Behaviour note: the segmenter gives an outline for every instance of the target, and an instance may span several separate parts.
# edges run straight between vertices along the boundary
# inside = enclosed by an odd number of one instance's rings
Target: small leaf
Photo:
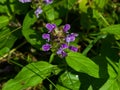
[[[50,64],[46,62],[42,61],[34,63],[33,63],[26,65],[28,66],[23,67],[23,68],[14,79],[10,79],[4,86],[2,90],[23,90],[27,88],[27,87],[34,86],[40,83],[42,83],[43,79],[44,79],[48,76],[49,76],[52,70],[52,67],[54,67]]]
[[[120,35],[120,24],[115,24],[117,25],[112,25],[102,29],[101,30],[102,33],[109,34]]]
[[[66,56],[66,61],[69,66],[73,69],[78,72],[82,72],[94,77],[99,78],[99,68],[97,64],[96,64],[90,59],[86,57],[79,53],[70,52],[70,54],[69,52],[67,58]]]
[[[75,90],[79,90],[80,84],[79,76],[75,74],[73,74],[69,72],[66,71],[66,72],[61,75],[59,79],[59,82],[62,86],[72,90],[74,89]]]
[[[108,0],[94,0],[94,2],[96,5],[98,7],[102,9],[104,8],[104,7],[108,2]]]
[[[1,29],[0,32],[0,49],[1,49],[5,47],[6,47],[10,49],[13,45],[19,36],[17,36],[18,32],[16,30],[17,35],[16,33],[16,37],[13,33],[11,35],[11,31],[10,28],[5,27]]]
[[[5,26],[9,23],[9,18],[6,16],[0,16],[0,28],[4,27]]]

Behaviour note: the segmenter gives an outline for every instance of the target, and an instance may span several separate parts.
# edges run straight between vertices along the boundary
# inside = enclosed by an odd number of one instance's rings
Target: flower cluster
[[[53,0],[41,0],[43,1],[39,0],[35,0],[38,2],[36,5],[37,8],[34,12],[37,18],[39,18],[39,16],[43,11],[41,7],[42,5],[40,4],[45,3],[47,5],[53,3]],[[28,3],[33,1],[34,3],[34,0],[19,0],[19,2],[24,3]]]
[[[79,35],[76,33],[69,33],[68,30],[70,29],[70,25],[69,24],[65,24],[65,25],[59,28],[57,28],[55,24],[51,24],[50,23],[46,24],[46,26],[47,30],[48,28],[48,33],[46,33],[42,34],[42,38],[46,40],[47,43],[42,46],[42,50],[45,51],[49,51],[50,49],[58,55],[62,57],[63,57],[67,56],[67,52],[65,51],[70,50],[76,52],[78,51],[78,48],[74,46],[71,46],[70,43],[71,42],[75,41],[75,38]]]

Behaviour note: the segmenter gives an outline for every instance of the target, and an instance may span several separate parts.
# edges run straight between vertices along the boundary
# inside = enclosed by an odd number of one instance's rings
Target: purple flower
[[[51,47],[51,45],[47,43],[43,45],[42,48],[43,51],[49,51]]]
[[[34,11],[36,12],[34,12],[37,18],[39,18],[39,14],[41,14],[43,12],[41,8],[39,7]]]
[[[64,49],[59,48],[61,49],[58,49],[57,53],[56,51],[57,54],[63,56],[61,57],[66,57],[67,55],[68,54],[64,51],[62,50]]]
[[[68,37],[65,38],[66,42],[69,42],[67,43],[74,41],[76,39],[74,38],[78,36],[78,34],[74,33],[72,33],[66,36]]]
[[[53,0],[45,0],[43,1],[47,4],[49,4],[53,3]]]
[[[47,39],[48,43],[50,40],[50,34],[42,34],[42,38],[45,39]]]
[[[50,31],[48,33],[52,32],[56,27],[56,25],[54,24],[48,24],[50,23],[46,24],[46,28]]]
[[[63,26],[63,31],[67,33],[68,33],[69,28],[70,30],[70,25],[69,24],[65,24],[64,28]]]
[[[68,48],[68,45],[66,44],[62,44],[60,48],[63,49],[64,49]]]
[[[78,48],[73,46],[69,46],[69,49],[75,52],[79,51],[78,50]]]
[[[27,3],[32,1],[30,0],[19,0],[19,2],[23,3]]]

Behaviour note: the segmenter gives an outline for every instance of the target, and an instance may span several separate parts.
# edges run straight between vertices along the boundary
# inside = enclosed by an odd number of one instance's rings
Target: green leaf
[[[27,66],[23,67],[23,68],[14,79],[10,79],[4,86],[2,90],[23,90],[29,87],[34,86],[40,83],[42,83],[43,80],[48,76],[49,76],[52,71],[52,67],[53,67],[52,65],[48,63],[43,61],[39,61],[39,62],[28,64]]]
[[[69,90],[71,89],[67,89],[67,88],[62,86],[58,84],[56,86],[58,90]]]
[[[63,0],[63,4],[65,8],[69,9],[73,8],[73,7],[77,1],[78,0]]]
[[[79,53],[70,52],[70,54],[69,52],[67,58],[66,56],[66,61],[69,66],[73,69],[78,72],[82,72],[94,77],[99,78],[99,68],[97,64],[96,64],[90,59],[86,57]]]
[[[1,57],[8,52],[9,52],[10,49],[7,47],[3,47],[5,48],[0,49],[0,57]]]
[[[22,32],[27,41],[32,45],[38,49],[40,49],[42,44],[41,45],[42,41],[42,37],[41,33],[37,30],[32,29],[33,24],[37,21],[37,20],[36,16],[35,16],[33,11],[30,11],[25,17],[23,24]]]
[[[0,40],[0,49],[4,48],[5,47],[11,48],[16,40],[17,40],[18,37],[16,36],[12,33],[11,32],[10,28],[5,27],[1,29],[0,32],[0,37],[1,35]]]
[[[81,11],[86,12],[87,12],[87,10],[88,6],[86,5],[88,2],[88,0],[82,0],[80,1],[79,2],[79,7]]]
[[[100,9],[104,8],[104,7],[108,2],[108,0],[93,0],[97,7],[102,8]]]
[[[80,84],[79,76],[75,74],[70,73],[72,72],[67,72],[67,71],[61,75],[59,79],[59,81],[60,85],[67,88],[67,89],[74,90],[72,89],[76,90],[79,90]]]
[[[109,34],[120,35],[120,24],[115,24],[117,25],[112,25],[105,28],[101,29],[101,32],[105,34]]]
[[[9,21],[9,18],[6,16],[0,16],[0,29],[5,26],[8,25]]]
[[[117,80],[116,78],[109,78],[107,81],[99,90],[120,90],[120,84]]]

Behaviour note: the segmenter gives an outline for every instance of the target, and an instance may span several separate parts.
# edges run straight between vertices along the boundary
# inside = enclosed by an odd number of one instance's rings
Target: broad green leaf
[[[69,55],[66,57],[66,61],[69,66],[73,69],[78,72],[82,72],[94,77],[99,78],[99,68],[97,64],[96,64],[90,59],[85,56],[81,55],[83,54],[71,52],[67,54]]]
[[[6,16],[0,16],[0,29],[5,26],[8,25],[9,21],[9,18]]]
[[[79,90],[80,86],[80,82],[79,77],[78,75],[74,74],[71,73],[66,71],[66,72],[61,75],[59,79],[59,81],[60,85],[67,88],[68,89],[74,90],[72,89],[76,90]]]
[[[43,61],[38,61],[40,62],[32,63],[31,63],[24,67],[23,68],[17,75],[14,79],[10,79],[4,86],[2,90],[23,90],[29,87],[34,86],[40,83],[42,83],[43,80],[46,79],[47,75],[48,77],[52,71],[52,67],[53,67],[52,65],[48,63]]]
[[[41,32],[38,31],[40,30],[36,30],[32,29],[33,24],[37,21],[37,20],[36,16],[35,16],[33,11],[30,11],[25,17],[23,24],[22,32],[27,41],[31,44],[38,49],[40,49],[42,44],[41,45],[42,41],[42,36]]]

